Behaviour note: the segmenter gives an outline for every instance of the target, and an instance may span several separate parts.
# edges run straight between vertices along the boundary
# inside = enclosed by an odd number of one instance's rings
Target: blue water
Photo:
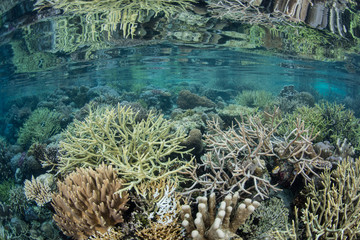
[[[94,56],[95,60],[87,61],[74,61],[69,58],[63,63],[51,70],[26,73],[17,73],[17,68],[9,64],[0,65],[0,85],[1,103],[0,107],[2,112],[6,111],[9,101],[25,96],[35,95],[42,96],[48,94],[60,87],[85,85],[91,87],[108,85],[115,86],[121,90],[129,90],[134,84],[151,85],[157,88],[171,89],[190,84],[210,88],[239,91],[246,90],[266,90],[271,92],[276,96],[285,85],[294,85],[296,90],[310,92],[319,99],[341,102],[347,97],[356,98],[359,91],[359,72],[350,73],[346,68],[345,63],[297,59],[290,56],[268,56],[249,51],[244,52],[236,49],[196,48],[184,46],[160,45],[114,49],[95,52]],[[10,46],[3,45],[2,49]]]

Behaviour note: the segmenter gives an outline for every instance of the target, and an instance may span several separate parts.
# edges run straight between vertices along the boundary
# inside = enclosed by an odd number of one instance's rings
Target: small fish
[[[272,174],[278,174],[280,170],[280,166],[277,166],[272,170]]]

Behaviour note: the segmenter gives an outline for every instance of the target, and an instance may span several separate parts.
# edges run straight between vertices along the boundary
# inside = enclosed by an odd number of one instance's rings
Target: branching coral
[[[359,239],[360,235],[360,185],[360,161],[358,158],[355,162],[347,161],[341,162],[333,172],[327,171],[321,174],[321,187],[312,181],[307,186],[307,202],[303,210],[301,219],[306,228],[306,238],[311,239]]]
[[[63,182],[59,181],[58,184],[59,193],[53,195],[53,206],[56,212],[54,219],[57,224],[64,233],[77,239],[86,239],[97,232],[104,233],[111,227],[113,227],[117,224],[123,222],[123,212],[127,210],[128,194],[124,192],[120,194],[115,193],[123,187],[123,182],[117,176],[116,171],[110,166],[103,165],[94,170],[90,168],[79,168],[67,176]]]
[[[239,194],[237,191],[234,195],[228,194],[220,204],[216,214],[216,198],[214,192],[208,198],[204,197],[198,197],[198,212],[195,221],[192,217],[191,209],[189,205],[182,205],[182,216],[183,220],[182,224],[185,228],[188,235],[195,240],[228,240],[234,237],[240,237],[235,233],[241,225],[245,223],[246,219],[254,212],[256,208],[260,206],[260,203],[256,201],[252,201],[249,199],[245,199],[244,203],[238,204]]]
[[[182,156],[191,150],[185,151],[180,144],[185,138],[185,134],[180,130],[171,133],[171,124],[161,116],[156,116],[151,112],[146,119],[136,123],[136,114],[128,107],[121,107],[119,104],[116,108],[110,107],[92,109],[90,108],[88,117],[82,122],[77,121],[71,126],[67,130],[64,134],[64,139],[60,143],[60,151],[61,155],[59,162],[58,169],[60,173],[66,173],[71,171],[80,166],[91,166],[95,167],[102,162],[111,163],[118,171],[122,178],[126,180],[125,186],[124,190],[135,188],[137,191],[137,185],[145,180],[150,181],[154,181],[174,175],[179,172],[190,167],[192,161],[181,160],[177,157],[173,157],[170,155],[178,154]]]
[[[221,130],[217,121],[208,121],[209,134],[205,136],[205,141],[208,145],[210,151],[201,159],[202,163],[198,164],[198,169],[206,169],[205,173],[199,175],[197,170],[188,173],[195,182],[193,186],[189,188],[187,193],[199,191],[196,187],[198,183],[202,186],[201,191],[204,192],[211,190],[219,191],[223,194],[233,193],[238,190],[251,194],[254,189],[255,196],[266,198],[269,194],[270,189],[280,190],[270,183],[265,164],[266,157],[275,156],[271,139],[277,126],[263,125],[259,117],[249,116],[247,123],[236,121],[238,128],[234,125],[226,131]]]
[[[270,183],[270,177],[267,171],[266,164],[270,160],[279,162],[281,164],[289,165],[291,169],[296,171],[294,177],[291,173],[291,182],[300,174],[307,180],[310,180],[310,175],[316,175],[315,169],[322,169],[331,168],[331,163],[321,158],[314,150],[312,142],[316,135],[313,135],[311,130],[304,127],[304,122],[298,119],[296,124],[296,128],[285,136],[277,136],[277,129],[281,123],[276,120],[278,113],[272,114],[265,113],[261,119],[260,115],[250,116],[244,121],[240,122],[236,120],[236,124],[224,132],[216,121],[208,121],[209,134],[205,136],[205,142],[208,144],[209,150],[201,160],[196,169],[187,172],[195,182],[184,194],[191,194],[195,192],[217,191],[223,194],[232,193],[238,190],[248,194],[253,194],[263,199],[269,196],[270,190],[280,190]],[[202,187],[198,190],[199,185]]]
[[[197,2],[194,0],[128,0],[96,0],[84,1],[62,0],[58,1],[44,0],[38,0],[36,3],[37,9],[41,9],[45,7],[51,7],[64,10],[64,12],[67,12],[75,14],[85,14],[87,17],[96,14],[98,18],[105,19],[105,22],[102,27],[102,31],[107,31],[111,32],[116,30],[118,24],[120,25],[120,29],[122,29],[124,37],[134,36],[136,31],[137,23],[141,22],[146,18],[153,15],[156,16],[161,13],[164,13],[165,17],[168,18],[173,14],[189,7],[191,2]]]
[[[140,214],[148,216],[146,220],[156,222],[162,224],[169,224],[176,221],[178,214],[180,210],[180,199],[181,197],[179,193],[175,191],[177,187],[178,182],[174,180],[170,179],[161,179],[155,182],[144,182],[140,184],[138,188],[139,192],[134,201],[140,210]]]
[[[25,195],[28,200],[34,200],[37,204],[38,206],[42,206],[47,203],[51,201],[52,198],[51,194],[52,195],[51,189],[49,185],[39,180],[39,178],[34,178],[34,176],[33,175],[31,181],[29,180],[25,180],[24,185],[24,189]]]
[[[137,232],[136,234],[144,239],[149,240],[160,240],[158,239],[165,240],[184,240],[181,227],[176,221],[173,222],[168,224],[154,223],[150,223],[150,227],[143,229],[142,230]]]
[[[293,182],[300,173],[304,178],[307,182],[312,179],[308,176],[311,174],[317,175],[313,169],[330,169],[333,165],[328,161],[324,160],[320,155],[316,153],[313,147],[313,141],[316,137],[317,134],[313,134],[313,132],[305,127],[304,122],[297,118],[296,124],[296,128],[292,130],[289,134],[285,136],[281,139],[275,137],[273,141],[274,145],[274,151],[277,157],[281,160],[286,160],[294,166],[295,172],[295,176],[292,181]]]
[[[261,202],[261,206],[255,210],[255,211],[239,229],[245,236],[246,233],[246,239],[256,240],[257,239],[273,239],[274,231],[282,232],[291,226],[290,225],[288,219],[289,211],[282,200],[275,197],[271,198]]]

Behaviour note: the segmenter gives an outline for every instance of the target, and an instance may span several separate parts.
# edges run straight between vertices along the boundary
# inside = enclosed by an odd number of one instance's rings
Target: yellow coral
[[[66,173],[72,171],[77,167],[88,166],[96,167],[102,162],[111,163],[118,171],[122,178],[127,181],[126,186],[123,190],[128,190],[133,188],[137,191],[138,184],[145,180],[151,182],[174,175],[179,172],[190,167],[192,161],[187,161],[176,158],[170,158],[171,154],[178,154],[182,156],[187,153],[180,144],[185,138],[185,133],[179,130],[171,133],[171,124],[161,116],[156,116],[150,112],[147,118],[140,122],[136,122],[136,116],[130,108],[118,105],[116,108],[111,107],[99,108],[94,110],[90,108],[88,117],[82,122],[76,121],[73,126],[70,126],[64,134],[64,140],[60,142],[60,157],[58,169],[60,173]]]
[[[360,195],[360,160],[358,159],[353,162],[345,160],[341,162],[335,170],[331,172],[328,170],[321,175],[322,183],[322,187],[312,181],[308,184],[307,189],[309,193],[307,197],[307,202],[305,207],[302,211],[303,215],[301,219],[305,225],[307,239],[360,239],[360,203],[359,199]]]

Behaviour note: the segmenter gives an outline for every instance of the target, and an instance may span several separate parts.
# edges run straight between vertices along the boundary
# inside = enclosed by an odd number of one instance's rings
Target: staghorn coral
[[[194,192],[218,191],[224,194],[233,193],[238,190],[251,195],[255,191],[255,197],[258,196],[263,199],[269,196],[270,189],[276,190],[280,190],[270,183],[268,174],[265,166],[267,157],[275,156],[271,139],[277,126],[269,126],[263,124],[258,116],[248,116],[247,123],[236,120],[238,128],[234,125],[226,131],[221,130],[218,122],[214,121],[208,121],[209,134],[205,136],[205,141],[208,145],[209,150],[198,165],[198,168],[188,173],[195,182],[184,194],[190,194]],[[197,189],[197,184],[201,185],[202,189]],[[205,168],[205,172],[198,171]]]
[[[181,171],[190,167],[192,161],[186,161],[182,160],[177,157],[170,157],[170,155],[178,154],[182,156],[190,151],[179,145],[185,140],[185,134],[180,130],[173,132],[169,132],[172,126],[170,122],[166,120],[161,116],[155,116],[152,112],[146,118],[136,123],[136,117],[131,108],[118,105],[116,108],[110,107],[106,107],[94,109],[90,108],[88,117],[83,121],[77,121],[72,125],[68,127],[67,131],[63,134],[64,138],[60,143],[60,158],[57,167],[59,173],[66,173],[72,171],[77,167],[86,166],[96,167],[103,162],[111,163],[115,167],[122,178],[127,181],[124,185],[123,191],[134,188],[137,192],[137,185],[145,180],[150,181],[154,181],[174,175]]]
[[[90,168],[79,168],[75,171],[69,174],[64,180],[57,182],[59,193],[53,195],[53,200],[52,204],[56,212],[53,218],[65,235],[73,237],[77,239],[86,239],[97,232],[104,233],[111,227],[113,227],[117,224],[123,222],[123,212],[127,210],[128,194],[124,192],[121,194],[116,194],[123,186],[123,182],[118,178],[116,172],[112,167],[103,164],[94,170]]]
[[[305,207],[302,211],[301,221],[305,226],[307,239],[356,239],[360,239],[360,203],[359,199],[360,193],[360,160],[356,158],[355,162],[347,161],[342,161],[334,171],[326,171],[321,174],[321,187],[313,181],[308,184],[306,188],[306,193],[307,200]]]
[[[306,128],[304,123],[301,119],[297,119],[295,125],[296,127],[287,135],[282,138],[275,137],[273,140],[274,152],[278,158],[277,161],[281,163],[286,164],[290,163],[294,167],[295,175],[292,180],[291,184],[293,183],[298,175],[302,175],[306,181],[311,181],[310,174],[318,176],[314,169],[332,169],[332,164],[328,161],[323,159],[315,150],[313,146],[313,142],[317,135],[318,134],[313,134],[313,130]],[[286,160],[285,162],[281,160]]]
[[[22,187],[20,186],[15,185],[14,187],[10,189],[9,194],[9,199],[8,204],[13,213],[23,213],[24,211],[27,207],[27,200]]]
[[[45,182],[40,180],[40,178],[34,178],[34,176],[33,175],[31,181],[29,180],[25,180],[24,185],[24,191],[25,195],[28,200],[34,200],[37,204],[38,206],[42,206],[51,201],[52,197],[51,195],[52,195],[51,189],[48,183]]]
[[[238,204],[239,194],[237,191],[234,195],[228,194],[220,204],[216,212],[216,198],[214,193],[210,194],[209,198],[203,197],[198,197],[198,212],[195,221],[192,217],[191,209],[189,205],[182,205],[182,217],[183,221],[182,224],[191,239],[198,240],[228,240],[235,237],[240,237],[235,233],[241,225],[245,223],[246,219],[254,212],[256,208],[260,206],[260,203],[256,201],[252,201],[249,199],[245,199],[243,203]]]

